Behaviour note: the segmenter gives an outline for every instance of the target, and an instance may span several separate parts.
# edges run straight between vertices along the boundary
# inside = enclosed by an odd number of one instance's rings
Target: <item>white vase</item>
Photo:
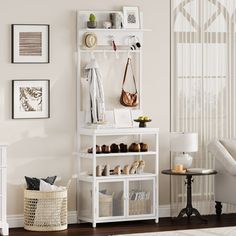
[[[184,166],[182,167],[185,169],[187,169],[191,167],[193,158],[189,154],[183,153],[185,154],[181,154],[175,157],[174,160],[174,165],[180,164]]]

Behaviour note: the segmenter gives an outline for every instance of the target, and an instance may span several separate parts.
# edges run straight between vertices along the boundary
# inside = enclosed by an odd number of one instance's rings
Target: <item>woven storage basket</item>
[[[44,192],[28,190],[24,190],[24,229],[32,231],[56,231],[63,230],[67,229],[67,189],[62,191]]]
[[[129,200],[129,214],[132,215],[151,214],[151,200]]]
[[[99,194],[99,217],[108,217],[113,215],[113,194],[111,195]]]

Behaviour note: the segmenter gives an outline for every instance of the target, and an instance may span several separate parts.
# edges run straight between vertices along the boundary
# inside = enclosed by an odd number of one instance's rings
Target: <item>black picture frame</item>
[[[46,119],[50,118],[50,80],[46,79],[38,79],[36,80],[12,80],[12,119]]]
[[[11,27],[11,63],[18,64],[45,64],[50,63],[50,24],[12,24]]]

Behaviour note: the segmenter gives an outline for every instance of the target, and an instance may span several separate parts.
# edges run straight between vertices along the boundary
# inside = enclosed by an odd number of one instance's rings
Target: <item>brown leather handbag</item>
[[[120,103],[124,106],[130,107],[134,107],[138,105],[138,94],[136,84],[135,78],[132,65],[131,60],[129,57],[126,64],[125,71],[122,86],[122,90],[120,98]],[[131,93],[124,90],[124,84],[126,80],[127,72],[129,64],[131,66],[132,74],[133,79],[135,88],[135,93]]]

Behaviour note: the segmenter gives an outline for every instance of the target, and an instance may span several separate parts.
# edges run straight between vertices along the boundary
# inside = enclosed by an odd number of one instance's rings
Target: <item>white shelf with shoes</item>
[[[86,60],[94,53],[101,57],[104,53],[104,62],[108,52],[109,58],[113,55],[111,53],[118,54],[120,53],[123,57],[127,55],[135,58],[138,79],[137,84],[139,96],[139,102],[138,109],[142,110],[142,47],[131,51],[130,46],[130,38],[133,38],[143,45],[143,34],[151,30],[143,28],[142,13],[140,13],[140,27],[136,29],[104,29],[101,22],[109,21],[109,13],[119,14],[121,11],[92,11],[79,11],[77,14],[77,48],[78,52],[77,91],[77,123],[78,149],[76,153],[78,164],[78,205],[78,221],[82,221],[91,222],[94,228],[96,223],[153,219],[157,224],[159,219],[158,202],[158,187],[159,155],[158,140],[159,128],[151,128],[127,127],[124,128],[100,126],[94,127],[89,127],[84,124],[80,117],[80,113],[84,112],[82,92],[81,78],[85,77],[82,72]],[[120,152],[96,153],[96,145],[103,142],[108,146],[121,140],[128,146],[134,142],[140,145],[141,142],[146,143],[147,137],[150,142],[148,145],[148,150],[135,152]],[[104,170],[105,165],[109,165],[111,170],[117,166],[121,166],[122,172],[118,174],[114,171],[105,176],[97,176],[97,167],[99,166]],[[94,29],[87,28],[87,21],[91,13],[95,14],[98,20],[98,26]],[[95,34],[96,38],[96,46],[90,48],[85,45],[86,34]],[[124,171],[126,165],[132,167],[134,163],[138,163],[139,167],[134,167],[134,173]],[[145,162],[145,166],[141,171],[137,171],[141,164]],[[117,45],[116,49],[111,45],[113,39]],[[88,153],[88,149],[93,151]]]
[[[138,128],[116,129],[114,128],[110,130],[96,129],[81,129],[81,137],[88,136],[92,141],[93,150],[96,150],[96,146],[99,138],[108,137],[112,139],[118,136],[125,137],[130,136],[142,142],[143,135],[149,135],[153,137],[155,145],[155,148],[146,152],[106,153],[95,153],[79,152],[78,155],[80,166],[83,166],[83,160],[88,160],[91,164],[90,172],[81,169],[79,177],[79,187],[80,191],[79,204],[80,211],[79,220],[91,222],[95,228],[97,223],[136,220],[153,219],[158,223],[158,148],[158,134],[159,130],[155,128]],[[139,174],[124,174],[124,172],[120,174],[111,174],[107,176],[97,176],[96,167],[102,163],[105,165],[112,161],[117,162],[131,163],[135,160],[138,161],[145,160],[148,166],[148,160],[145,158],[150,158],[151,166],[154,167],[151,172],[145,171]],[[129,198],[132,191],[136,191],[136,193],[139,197],[133,199]],[[105,163],[100,161],[100,159],[105,159]],[[105,204],[109,210],[104,210]],[[90,210],[86,211],[88,207]]]

